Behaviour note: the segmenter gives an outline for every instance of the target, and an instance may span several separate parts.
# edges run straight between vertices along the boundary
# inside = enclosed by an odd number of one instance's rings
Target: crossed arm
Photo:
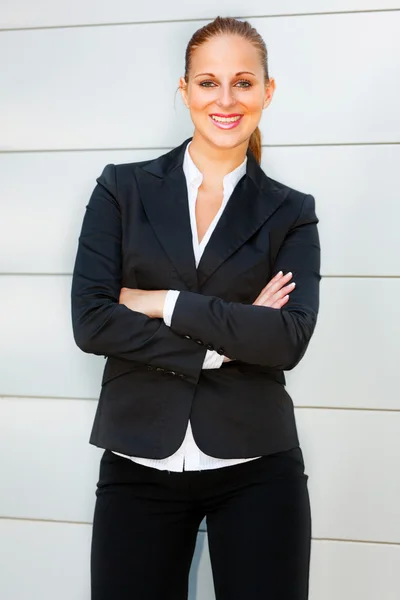
[[[217,348],[223,347],[229,358],[284,368],[289,368],[304,351],[312,332],[318,307],[319,259],[319,248],[313,199],[304,208],[279,252],[276,268],[287,275],[279,274],[262,291],[253,306],[225,302],[217,298],[189,292],[180,292],[172,317],[171,328],[162,321],[166,290],[152,291],[121,289],[121,214],[110,169],[106,167],[99,178],[90,198],[83,221],[73,275],[71,298],[73,332],[76,343],[85,352],[122,358],[181,372],[194,384],[202,371],[206,349],[183,336],[188,335],[211,343]],[[290,268],[296,278],[296,286],[287,287],[291,277]],[[289,293],[295,301],[288,302]]]
[[[153,319],[162,318],[167,325],[171,327],[171,320],[174,314],[176,303],[179,298],[180,292],[174,305],[174,309],[170,318],[166,321],[165,308],[169,291],[165,290],[149,291],[124,287],[121,290],[119,302],[131,310],[137,312],[142,313]],[[276,310],[281,308],[289,301],[289,295],[295,288],[295,282],[288,283],[292,277],[292,273],[290,272],[284,275],[281,270],[263,289],[253,304],[254,306],[269,307]],[[218,368],[221,363],[214,359],[214,363],[217,367],[207,366],[207,357],[211,358],[210,363],[212,366],[213,360],[213,355],[219,358],[217,353],[208,351],[202,368]],[[232,360],[224,355],[223,362],[231,361]]]
[[[213,345],[231,358],[280,370],[289,370],[296,366],[305,353],[316,324],[319,304],[320,262],[320,249],[314,198],[309,195],[303,197],[302,204],[298,215],[280,247],[273,268],[283,272],[292,272],[296,286],[291,290],[289,299],[278,311],[274,306],[258,305],[247,305],[235,302],[227,302],[215,297],[187,292],[181,292],[177,301],[171,323],[171,329],[179,334],[184,333]]]

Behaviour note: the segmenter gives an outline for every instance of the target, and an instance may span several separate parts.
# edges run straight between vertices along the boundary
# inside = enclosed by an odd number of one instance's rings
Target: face
[[[263,109],[269,105],[276,85],[273,79],[266,82],[259,52],[254,45],[238,36],[226,35],[214,37],[197,48],[192,55],[191,67],[187,82],[181,77],[180,88],[183,99],[190,112],[195,128],[195,137],[199,136],[213,146],[226,149],[236,147],[242,144],[248,144],[249,138],[259,123]]]

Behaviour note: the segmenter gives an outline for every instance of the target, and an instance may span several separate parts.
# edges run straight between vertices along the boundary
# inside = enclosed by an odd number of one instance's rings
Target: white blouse
[[[236,169],[226,175],[223,180],[223,200],[221,206],[200,243],[198,239],[195,212],[195,206],[199,188],[203,180],[203,176],[194,163],[189,152],[190,141],[186,148],[183,164],[183,169],[187,184],[190,219],[195,260],[197,267],[206,246],[223,212],[234,189],[246,172],[247,157]],[[209,456],[202,452],[195,442],[189,420],[184,441],[175,453],[165,459],[154,459],[129,456],[115,452],[115,454],[125,457],[140,464],[158,469],[178,472],[187,471],[214,469],[249,461],[260,457],[226,459],[216,458]],[[179,291],[169,290],[165,301],[163,314],[165,325],[170,326],[176,301],[179,295]],[[202,368],[204,369],[219,368],[223,362],[224,357],[214,351],[207,350]]]

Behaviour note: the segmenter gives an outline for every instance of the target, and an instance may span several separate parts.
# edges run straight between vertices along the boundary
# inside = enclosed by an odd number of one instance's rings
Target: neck
[[[203,175],[205,181],[213,187],[220,187],[224,177],[238,167],[245,159],[248,146],[247,140],[243,143],[233,148],[222,148],[211,143],[195,131],[189,150],[190,156],[197,167]]]

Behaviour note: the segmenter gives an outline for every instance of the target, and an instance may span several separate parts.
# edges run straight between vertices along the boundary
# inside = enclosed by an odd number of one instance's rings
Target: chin
[[[229,131],[224,131],[218,132],[203,132],[202,137],[206,140],[212,145],[222,149],[227,149],[234,148],[248,142],[250,136],[239,132]]]

